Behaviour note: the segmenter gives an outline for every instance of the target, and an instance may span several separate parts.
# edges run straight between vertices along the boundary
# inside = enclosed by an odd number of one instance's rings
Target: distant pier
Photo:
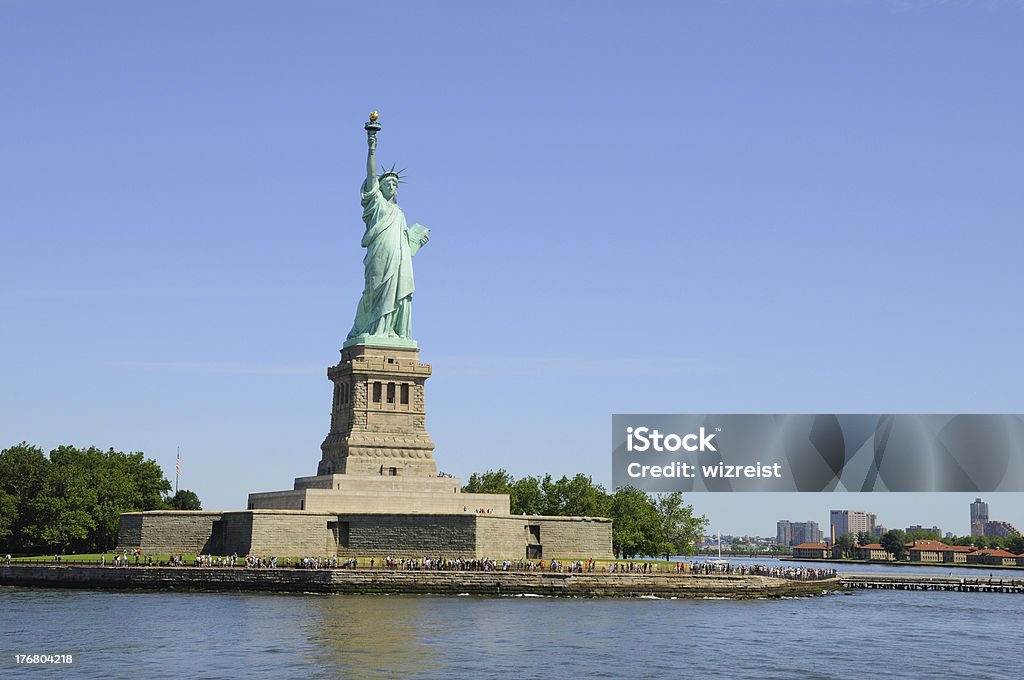
[[[929,591],[995,593],[1024,594],[1024,579],[1010,578],[906,575],[870,574],[849,574],[841,577],[843,589]]]

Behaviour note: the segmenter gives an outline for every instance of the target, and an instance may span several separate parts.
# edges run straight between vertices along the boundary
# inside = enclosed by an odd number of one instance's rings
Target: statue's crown
[[[389,177],[393,177],[400,183],[404,183],[405,179],[405,175],[401,174],[405,172],[405,168],[395,171],[395,164],[393,164],[390,170],[387,170],[378,176],[378,181],[382,181]]]

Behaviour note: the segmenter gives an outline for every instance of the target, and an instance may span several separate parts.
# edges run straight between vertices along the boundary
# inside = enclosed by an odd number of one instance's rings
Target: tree
[[[914,529],[904,534],[907,541],[927,540],[942,541],[942,537],[936,532],[924,529]]]
[[[657,554],[664,555],[667,561],[671,555],[693,554],[696,541],[705,531],[708,521],[704,516],[694,517],[692,506],[685,504],[681,492],[676,491],[659,496],[656,503],[661,525],[661,533]]]
[[[9,551],[20,551],[28,540],[24,529],[35,521],[31,502],[39,492],[50,463],[41,449],[23,442],[0,452],[0,491],[10,499],[4,503],[3,518],[0,522],[6,525],[6,529],[0,529],[0,543]]]
[[[512,484],[510,493],[511,513],[516,514],[523,514],[528,515],[541,514],[544,509],[544,500],[539,477],[528,476],[517,480]]]
[[[13,535],[14,527],[18,517],[16,500],[12,495],[0,490],[0,542],[6,542]]]
[[[874,542],[874,537],[870,532],[866,531],[862,531],[857,533],[857,543],[860,545],[866,545],[870,544]]]
[[[1007,551],[1019,555],[1024,554],[1024,536],[1018,535],[1009,536],[1004,539],[1004,546]]]
[[[510,511],[514,514],[536,514],[558,516],[607,516],[609,496],[601,485],[594,483],[591,477],[579,473],[571,479],[565,476],[555,481],[549,473],[543,479],[529,476],[516,480],[505,468],[495,471],[489,470],[483,473],[473,473],[462,490],[467,493],[482,493],[505,494],[510,495]]]
[[[612,535],[613,551],[616,555],[628,558],[639,555],[653,555],[659,553],[662,533],[662,522],[654,502],[645,492],[632,487],[624,487],[611,496],[609,517],[613,520]]]
[[[964,546],[973,547],[973,537],[969,536],[963,536],[959,537],[955,536],[945,540],[945,543],[951,546]]]
[[[906,553],[905,536],[903,531],[897,529],[893,529],[886,532],[881,538],[880,542],[883,548],[897,561],[902,560]]]
[[[84,551],[91,547],[90,536],[97,530],[97,523],[91,511],[97,506],[98,492],[83,467],[71,459],[71,451],[55,451],[51,455],[51,465],[39,493],[33,498],[32,505],[34,522],[26,528],[27,537],[53,551]],[[72,447],[60,447],[67,450]]]
[[[126,453],[110,450],[104,452],[94,447],[80,449],[70,446],[62,446],[53,450],[40,487],[29,503],[32,520],[25,528],[25,536],[53,550],[71,550],[79,552],[108,549],[116,544],[121,513],[133,511],[167,508],[162,496],[172,487],[155,461],[145,459],[142,453]]]
[[[496,471],[489,470],[481,474],[473,473],[461,491],[468,493],[477,493],[510,494],[512,485],[514,478],[504,469],[500,469]]]
[[[506,494],[510,496],[510,513],[515,514],[547,514],[539,479],[535,477],[527,477],[517,480],[505,469],[500,469],[496,471],[489,470],[483,473],[473,473],[461,491],[468,493]]]
[[[854,543],[854,536],[849,533],[845,533],[838,536],[836,539],[835,545],[841,548],[843,558],[844,557],[849,557],[852,555]]]
[[[197,494],[193,491],[185,489],[181,489],[168,501],[172,509],[179,510],[202,510],[201,502]]]
[[[602,485],[594,484],[591,477],[579,473],[570,479],[564,476],[554,483],[550,482],[550,475],[546,476],[541,485],[550,514],[566,516],[606,516],[608,509],[608,497]]]

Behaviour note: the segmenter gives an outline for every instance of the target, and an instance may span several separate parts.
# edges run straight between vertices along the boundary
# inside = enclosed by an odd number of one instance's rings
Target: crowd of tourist
[[[674,569],[678,573],[689,573],[693,575],[737,575],[742,576],[755,575],[794,580],[817,580],[835,578],[838,574],[837,570],[828,568],[816,568],[796,566],[776,566],[735,564],[725,561],[708,561],[704,562],[677,562]]]
[[[605,570],[611,573],[622,574],[644,574],[651,573],[657,570],[660,571],[660,565],[656,566],[649,562],[616,562],[609,565]]]
[[[389,555],[380,561],[380,568],[395,570],[426,571],[498,571],[533,570],[534,564],[525,560],[515,561],[509,560],[471,559],[434,557],[410,558],[400,558]],[[370,567],[375,568],[376,559],[370,559]]]
[[[331,558],[323,557],[308,557],[298,560],[295,566],[296,568],[313,569],[349,569],[358,567],[358,560],[353,558],[339,561],[336,556]],[[276,566],[276,558],[273,558],[273,566]],[[291,563],[286,563],[287,567]]]
[[[128,550],[123,550],[121,554],[115,554],[112,562],[114,567],[126,567],[132,565],[132,558],[134,558],[134,565],[138,566],[141,564],[153,565],[153,560],[152,555],[146,555],[144,558],[140,549],[136,549],[129,554]],[[101,566],[105,566],[105,561],[106,555],[101,555]]]
[[[411,558],[400,558],[388,555],[378,563],[381,568],[393,570],[426,571],[477,571],[536,572],[545,571],[574,573],[593,572],[596,568],[596,563],[593,559],[585,561],[562,562],[557,560],[529,560],[525,559],[513,560],[469,559],[433,557]],[[376,568],[377,562],[375,558],[371,558],[369,568]]]
[[[569,561],[535,559],[497,560],[487,558],[401,557],[390,555],[382,558],[372,557],[361,564],[357,558],[340,559],[336,557],[311,556],[280,562],[278,556],[244,556],[244,566],[249,569],[275,569],[279,567],[303,569],[364,569],[416,571],[448,571],[471,572],[477,571],[581,573],[636,574],[725,575],[753,575],[796,580],[817,580],[835,578],[838,574],[836,569],[799,566],[774,566],[732,563],[724,560],[663,562],[643,561],[617,561],[599,565],[594,559]],[[165,566],[180,567],[188,564],[184,555],[170,555],[166,561],[155,561],[152,554],[143,555],[141,548],[115,554],[111,563],[113,567],[142,566]],[[243,559],[235,553],[229,556],[197,555],[191,559],[191,566],[206,568],[231,568],[242,565]],[[107,566],[107,555],[101,555],[99,566]],[[11,564],[10,554],[2,558],[5,564]],[[61,564],[61,555],[54,556],[54,564]]]

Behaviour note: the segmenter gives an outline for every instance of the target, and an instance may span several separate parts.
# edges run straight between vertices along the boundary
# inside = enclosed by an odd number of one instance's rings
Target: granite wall
[[[476,516],[469,514],[413,515],[375,514],[338,515],[339,522],[347,526],[348,536],[347,544],[342,540],[337,553],[342,556],[358,556],[383,557],[388,555],[407,557],[441,556],[454,559],[471,559],[477,556],[476,543]]]
[[[516,560],[527,557],[596,559],[611,558],[611,520],[596,518],[570,518],[463,513],[427,514],[401,514],[335,513],[271,510],[247,510],[226,512],[188,511],[157,511],[123,514],[121,520],[118,546],[122,548],[142,548],[143,552],[228,555],[233,553],[297,557],[306,556],[379,557],[390,555],[402,558],[427,556],[460,559],[488,558]],[[528,544],[542,553],[527,555]]]

